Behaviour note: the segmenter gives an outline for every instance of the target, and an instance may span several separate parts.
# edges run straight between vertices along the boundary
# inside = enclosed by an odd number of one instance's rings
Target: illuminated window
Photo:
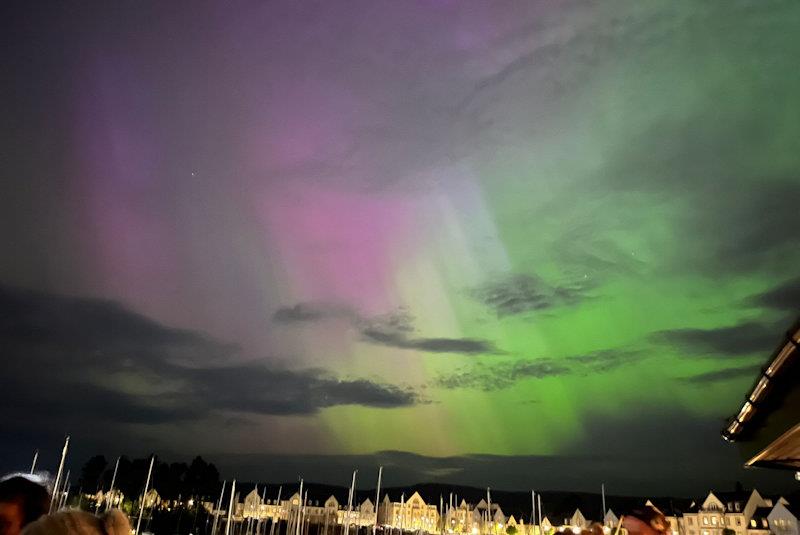
[[[712,517],[711,520],[712,525],[716,526],[717,524],[717,519],[716,517]]]
[[[703,517],[702,519],[703,525],[707,525],[709,524],[708,517]]]
[[[750,526],[754,528],[757,527],[757,524],[755,519],[751,519],[750,524]]]

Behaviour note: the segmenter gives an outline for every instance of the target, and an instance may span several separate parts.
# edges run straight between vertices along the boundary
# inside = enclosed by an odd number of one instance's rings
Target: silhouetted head
[[[663,535],[667,533],[669,526],[665,516],[658,510],[649,506],[637,509],[626,515],[623,524],[630,535]]]
[[[25,526],[47,513],[50,505],[50,495],[44,483],[38,477],[25,474],[12,474],[0,480],[0,535],[18,535]]]

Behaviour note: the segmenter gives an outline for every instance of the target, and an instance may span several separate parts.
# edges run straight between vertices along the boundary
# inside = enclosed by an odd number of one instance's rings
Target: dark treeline
[[[213,463],[208,463],[198,455],[189,464],[182,462],[165,463],[157,459],[153,469],[151,488],[155,488],[163,500],[186,499],[190,497],[203,498],[210,498],[218,494],[221,485],[219,472]],[[132,459],[122,456],[120,461],[114,486],[130,499],[136,499],[143,489],[151,458]],[[104,455],[97,455],[90,458],[81,469],[79,485],[85,493],[94,493],[99,490],[108,491],[112,480],[116,459],[108,460]]]

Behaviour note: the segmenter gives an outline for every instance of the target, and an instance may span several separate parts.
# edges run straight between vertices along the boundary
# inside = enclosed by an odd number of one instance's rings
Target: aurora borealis
[[[1,332],[10,372],[0,378],[4,458],[19,459],[70,431],[88,455],[104,448],[109,456],[133,443],[141,451],[200,453],[268,479],[272,453],[293,469],[324,454],[337,468],[389,457],[415,477],[521,489],[532,479],[552,487],[607,482],[624,492],[691,492],[767,475],[741,473],[735,450],[721,442],[717,433],[800,308],[798,208],[800,201],[800,6],[791,1],[579,1],[489,2],[371,0],[346,2],[92,2],[68,5],[7,4],[2,7],[3,72],[11,73],[1,86],[0,281]]]

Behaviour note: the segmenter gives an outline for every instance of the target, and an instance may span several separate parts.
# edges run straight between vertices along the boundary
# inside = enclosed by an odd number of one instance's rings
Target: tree
[[[515,535],[517,534],[517,530],[516,526],[511,525],[507,527],[506,531],[507,535]]]
[[[202,457],[198,456],[190,464],[185,476],[185,486],[189,494],[204,497],[210,497],[216,495],[219,491],[220,482],[219,477],[219,472],[213,463],[207,463]]]
[[[81,469],[80,485],[86,492],[94,492],[98,490],[101,485],[101,479],[108,464],[106,458],[102,455],[95,455],[88,460]]]
[[[188,469],[186,463],[174,463],[170,464],[159,462],[154,469],[152,485],[157,489],[161,497],[165,499],[177,499],[179,496],[188,494],[185,483],[185,475]]]
[[[128,499],[137,500],[141,494],[144,488],[150,462],[150,458],[137,459],[131,460],[123,456],[120,460],[116,485]]]

